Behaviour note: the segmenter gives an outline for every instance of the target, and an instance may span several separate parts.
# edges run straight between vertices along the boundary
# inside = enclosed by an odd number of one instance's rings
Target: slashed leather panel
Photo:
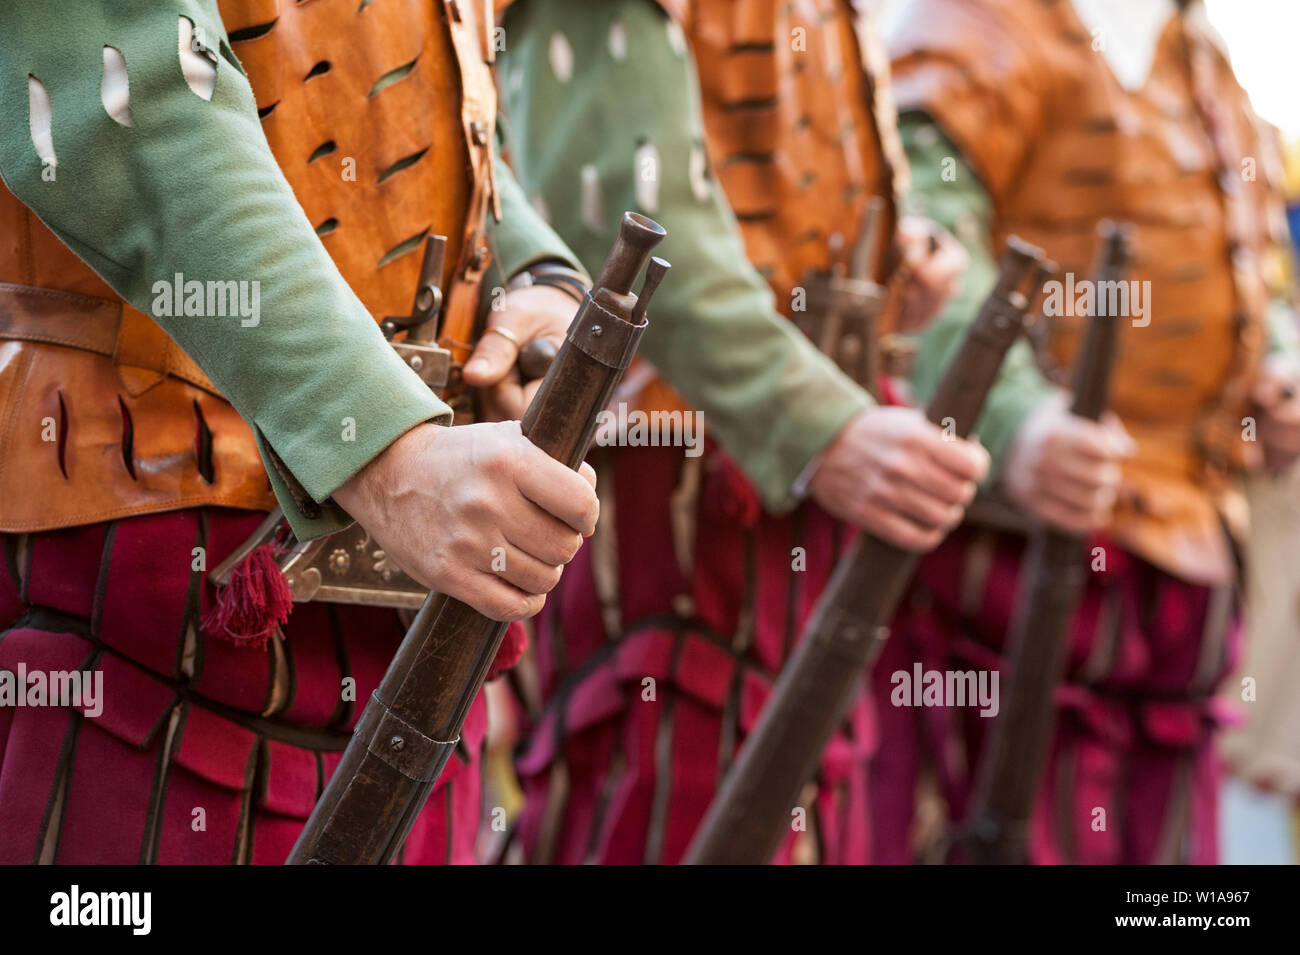
[[[376,319],[409,313],[420,266],[420,238],[429,233],[448,235],[442,339],[459,361],[468,355],[481,280],[490,260],[482,231],[491,199],[491,156],[496,104],[488,58],[491,26],[484,3],[375,0],[363,6],[356,0],[221,0],[220,9],[232,46],[251,83],[271,148],[301,203],[342,273]],[[0,188],[0,287],[20,287],[0,301],[0,531],[49,529],[203,504],[265,510],[275,506],[251,430],[191,360],[152,319],[129,306],[8,191]],[[203,446],[199,417],[210,434],[210,447]]]

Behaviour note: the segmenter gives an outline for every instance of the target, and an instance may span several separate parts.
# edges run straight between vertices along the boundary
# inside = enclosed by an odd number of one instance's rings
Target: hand
[[[594,471],[586,463],[576,474],[545,454],[523,436],[518,422],[476,424],[450,428],[429,424],[419,425],[397,439],[337,491],[333,498],[365,527],[387,554],[417,582],[463,601],[495,620],[516,620],[536,614],[583,541],[594,529],[598,513]]]
[[[520,341],[517,347],[507,336],[485,332],[464,368],[464,379],[467,384],[483,390],[480,395],[483,414],[489,420],[519,420],[540,385],[540,379],[522,383],[516,364],[520,348],[537,339],[550,340],[559,350],[578,305],[571,296],[551,286],[531,286],[506,292],[500,309],[489,308],[487,322],[488,328],[499,327],[509,330]]]
[[[1008,450],[1002,471],[1001,484],[1010,498],[1038,520],[1078,533],[1088,533],[1108,526],[1122,481],[1121,461],[1132,456],[1138,448],[1115,415],[1107,414],[1099,424],[1069,413],[1069,396],[1062,392],[1037,407],[1022,423]]]
[[[898,224],[897,241],[902,260],[902,297],[899,315],[899,332],[918,332],[929,324],[947,301],[956,294],[969,263],[969,256],[964,248],[947,230],[930,220],[918,217],[903,217]]]
[[[1267,359],[1252,397],[1260,409],[1259,437],[1263,447],[1266,463],[1270,470],[1279,471],[1287,467],[1300,456],[1300,372],[1287,357],[1275,354]]]
[[[810,484],[811,495],[829,513],[902,548],[918,551],[932,550],[961,519],[990,465],[988,453],[975,442],[945,437],[944,431],[927,421],[918,409],[874,406],[858,415],[840,433],[825,452]]]

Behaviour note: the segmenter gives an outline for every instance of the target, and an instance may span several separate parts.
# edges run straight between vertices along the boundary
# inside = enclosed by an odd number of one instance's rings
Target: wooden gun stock
[[[1054,724],[1054,695],[1063,673],[1073,620],[1086,585],[1088,561],[1086,536],[1041,526],[1032,533],[1026,553],[1026,573],[1018,612],[1009,637],[1002,703],[982,761],[967,824],[951,841],[963,861],[981,864],[1018,864],[1026,861],[1028,820],[1043,773]],[[1110,385],[1118,341],[1120,316],[1108,314],[1104,283],[1123,281],[1132,261],[1131,228],[1105,221],[1100,225],[1101,247],[1093,273],[1097,291],[1097,313],[1091,318],[1075,369],[1072,414],[1094,421],[1099,421],[1109,404]]]
[[[888,623],[915,569],[918,556],[863,533],[836,569],[791,659],[787,662],[759,719],[727,774],[687,853],[687,864],[763,864],[771,858],[788,830],[790,814],[806,782],[812,778],[824,748],[848,708],[860,680],[888,634]],[[1008,350],[1023,330],[1026,315],[1051,267],[1038,249],[1012,237],[996,283],[927,408],[928,419],[964,438],[970,433]]]
[[[429,594],[357,724],[348,747],[289,856],[288,864],[385,864],[396,855],[456,745],[466,714],[480,689],[508,625],[490,619],[460,601],[435,592]],[[645,308],[669,264],[653,259],[639,297],[630,291],[652,248],[667,234],[659,225],[640,215],[625,213],[619,237],[596,284],[577,311],[565,341],[522,420],[522,432],[543,451],[572,468],[578,468],[595,433],[598,413],[606,406],[634,354],[645,325]]]

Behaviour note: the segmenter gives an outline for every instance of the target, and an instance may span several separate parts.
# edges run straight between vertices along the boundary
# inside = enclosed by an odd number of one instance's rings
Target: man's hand
[[[988,453],[975,442],[945,437],[944,431],[927,421],[918,409],[874,406],[858,415],[843,429],[825,452],[810,484],[811,495],[829,513],[904,549],[923,551],[933,549],[962,518],[990,464]]]
[[[948,300],[956,294],[969,263],[969,256],[965,249],[947,230],[930,220],[918,217],[904,217],[898,222],[897,241],[902,260],[902,296],[898,331],[919,332],[929,324]]]
[[[585,463],[577,474],[544,453],[523,436],[517,421],[449,427],[419,425],[397,439],[335,493],[333,498],[366,528],[388,555],[417,582],[463,601],[496,620],[516,620],[536,614],[586,536],[593,532],[598,514],[594,471]]]
[[[1003,466],[1001,484],[1010,498],[1037,519],[1076,533],[1090,533],[1108,525],[1119,492],[1122,476],[1121,462],[1134,454],[1138,448],[1115,415],[1107,414],[1099,424],[1069,413],[1069,396],[1063,392],[1042,403],[1028,415],[1013,438]]]
[[[482,411],[488,420],[519,420],[540,385],[540,379],[522,383],[516,363],[520,348],[537,339],[546,339],[560,348],[578,306],[574,299],[559,289],[540,285],[517,289],[505,293],[501,307],[488,310],[487,328],[501,328],[510,334],[485,332],[464,368],[464,381],[481,390]]]
[[[1262,444],[1266,463],[1270,470],[1279,471],[1286,468],[1300,456],[1300,373],[1289,359],[1281,355],[1273,355],[1266,361],[1253,395],[1260,412],[1259,437]]]

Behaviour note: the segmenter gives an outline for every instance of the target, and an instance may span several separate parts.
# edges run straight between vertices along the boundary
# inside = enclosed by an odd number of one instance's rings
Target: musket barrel
[[[348,747],[289,856],[288,864],[385,864],[396,855],[458,741],[463,722],[486,677],[507,628],[456,599],[434,592],[426,598],[381,682],[363,711]],[[643,306],[633,321],[639,300],[628,291],[653,247],[667,233],[655,222],[628,212],[620,237],[602,273],[617,284],[588,293],[522,422],[522,433],[547,454],[576,470],[588,450],[597,425],[597,415],[607,404],[631,360],[646,325]],[[668,264],[661,262],[654,272],[660,279]]]
[[[763,864],[771,858],[788,830],[790,815],[806,783],[813,777],[824,747],[843,718],[864,673],[888,634],[888,624],[920,557],[863,533],[836,569],[757,722],[726,775],[685,857],[687,864]],[[1013,237],[1003,260],[998,281],[927,407],[928,419],[962,437],[970,433],[1005,356],[1023,329],[1025,316],[1050,268],[1041,251]]]
[[[1086,536],[1040,525],[1031,534],[1025,556],[1026,570],[1019,605],[1008,639],[1004,697],[984,751],[965,830],[957,838],[971,862],[986,864],[1017,864],[1026,861],[1029,818],[1042,776],[1055,723],[1054,694],[1063,674],[1074,617],[1086,586],[1088,560]],[[1121,317],[1107,311],[1106,283],[1123,281],[1133,257],[1131,225],[1104,222],[1099,225],[1101,245],[1093,271],[1098,309],[1089,322],[1075,367],[1072,413],[1097,422],[1107,409]]]

